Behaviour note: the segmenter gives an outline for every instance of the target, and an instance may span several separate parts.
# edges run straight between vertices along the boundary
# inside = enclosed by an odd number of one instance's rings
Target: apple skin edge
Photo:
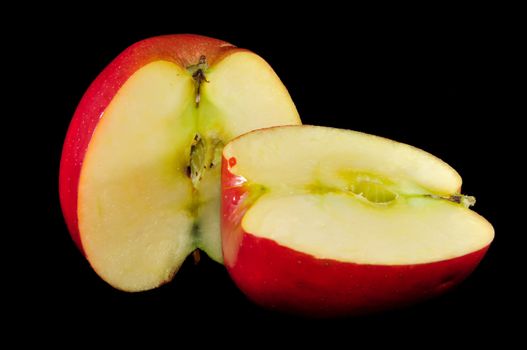
[[[260,238],[243,230],[241,221],[250,204],[244,203],[244,199],[249,195],[243,185],[245,178],[233,174],[228,170],[229,164],[236,161],[232,158],[227,160],[223,157],[222,167],[222,234],[224,261],[231,277],[248,298],[261,306],[282,311],[314,317],[353,316],[405,306],[440,295],[462,281],[475,269],[486,253],[488,246],[463,256],[432,263],[393,266],[358,264],[318,258],[286,247],[266,238]]]
[[[59,193],[61,205],[67,226],[73,240],[84,255],[83,249],[78,226],[77,205],[79,180],[84,157],[93,133],[106,108],[121,87],[133,73],[148,63],[160,60],[170,61],[184,67],[198,63],[200,56],[205,55],[210,66],[225,56],[236,51],[246,51],[223,41],[197,35],[182,34],[154,37],[136,43],[129,47],[113,60],[99,75],[90,86],[79,103],[68,129],[63,148],[60,165],[59,182]]]

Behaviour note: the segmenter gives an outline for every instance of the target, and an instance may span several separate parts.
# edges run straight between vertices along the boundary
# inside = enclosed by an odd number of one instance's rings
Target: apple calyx
[[[198,248],[192,252],[192,256],[194,264],[194,265],[198,265],[201,259],[200,249]]]
[[[205,55],[201,55],[197,64],[188,66],[187,70],[192,76],[195,82],[195,104],[198,109],[201,98],[200,95],[201,86],[202,82],[210,82],[206,79],[205,72],[208,68],[207,60]]]

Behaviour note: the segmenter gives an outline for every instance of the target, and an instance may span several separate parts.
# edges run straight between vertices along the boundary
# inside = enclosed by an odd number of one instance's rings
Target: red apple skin
[[[80,250],[84,253],[78,227],[77,204],[79,179],[82,165],[88,145],[94,131],[106,108],[121,87],[132,74],[142,67],[149,63],[160,60],[171,61],[183,67],[198,63],[200,56],[205,54],[208,64],[212,65],[228,54],[238,51],[245,51],[223,41],[202,36],[185,34],[183,35],[169,35],[150,38],[136,43],[129,47],[111,62],[99,75],[90,86],[79,103],[68,129],[63,148],[60,166],[59,183],[59,193],[61,205],[67,226],[72,238]]]
[[[269,239],[257,237],[249,232],[245,232],[241,226],[241,219],[250,205],[246,199],[249,194],[243,185],[245,179],[229,172],[229,162],[235,165],[235,159],[222,159],[222,233],[224,262],[233,280],[249,299],[262,306],[282,311],[316,317],[352,316],[396,308],[417,302],[442,294],[465,279],[476,267],[486,253],[488,246],[463,256],[438,262],[409,265],[376,265],[358,264],[318,258],[280,245]]]

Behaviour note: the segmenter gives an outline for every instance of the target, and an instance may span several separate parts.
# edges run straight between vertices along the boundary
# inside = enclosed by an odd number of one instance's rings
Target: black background
[[[461,335],[469,340],[496,334],[496,323],[503,322],[511,287],[504,278],[507,241],[504,226],[502,193],[496,189],[503,171],[499,138],[510,121],[501,111],[501,86],[498,82],[503,74],[502,60],[506,47],[492,15],[481,20],[472,13],[432,20],[424,13],[419,19],[375,14],[364,18],[361,13],[347,14],[337,8],[305,17],[299,13],[285,14],[277,7],[272,7],[257,21],[247,15],[260,11],[244,9],[246,15],[221,16],[212,10],[203,10],[197,5],[178,9],[186,14],[184,20],[168,11],[136,13],[132,16],[101,12],[87,15],[81,10],[73,10],[67,15],[41,17],[33,32],[22,40],[32,80],[19,82],[22,88],[30,83],[35,98],[26,103],[29,130],[19,148],[31,162],[31,170],[24,173],[33,180],[29,189],[34,217],[23,219],[20,236],[27,232],[30,249],[23,256],[30,266],[24,275],[24,298],[14,301],[23,312],[20,325],[55,325],[89,330],[96,333],[110,330],[123,322],[139,327],[157,325],[180,330],[186,325],[199,330],[227,329],[230,335],[242,326],[269,335],[298,330],[297,338],[333,334],[352,338],[369,335],[372,342],[410,339],[414,333],[438,341]],[[194,33],[215,37],[254,51],[270,63],[290,92],[304,123],[353,129],[383,136],[414,145],[442,158],[459,171],[464,180],[463,192],[478,197],[475,209],[495,226],[497,237],[482,264],[463,284],[443,297],[408,308],[366,317],[331,320],[309,320],[261,309],[246,300],[233,284],[223,267],[206,259],[196,266],[188,260],[171,283],[153,291],[129,294],[114,290],[95,274],[70,239],[61,214],[58,196],[58,170],[63,139],[76,106],[89,84],[111,60],[132,43],[150,36],[174,33]],[[88,321],[94,316],[98,322]]]

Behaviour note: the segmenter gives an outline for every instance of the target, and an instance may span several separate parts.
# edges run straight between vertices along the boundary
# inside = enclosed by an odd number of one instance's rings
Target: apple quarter
[[[461,194],[461,176],[443,161],[415,147],[360,132],[305,125],[277,127],[253,131],[231,141],[223,150],[222,193],[222,233],[225,264],[235,282],[253,300],[262,305],[288,311],[319,315],[346,315],[384,309],[414,302],[442,293],[467,277],[483,257],[494,236],[494,229],[485,219],[470,209],[476,199]]]

